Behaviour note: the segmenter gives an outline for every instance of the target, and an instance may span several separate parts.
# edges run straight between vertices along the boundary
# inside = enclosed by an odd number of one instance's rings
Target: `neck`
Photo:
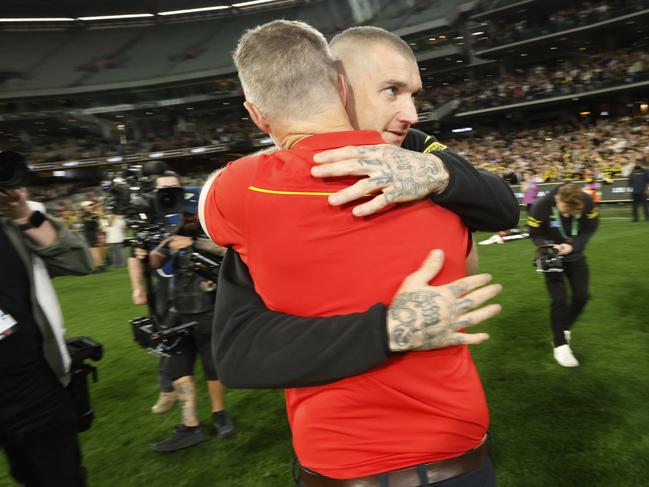
[[[271,129],[271,134],[277,145],[284,150],[292,148],[298,141],[312,135],[331,132],[344,131],[351,131],[353,128],[343,107],[340,105],[329,110],[312,115],[308,118],[304,119],[295,119],[283,124],[277,124]]]

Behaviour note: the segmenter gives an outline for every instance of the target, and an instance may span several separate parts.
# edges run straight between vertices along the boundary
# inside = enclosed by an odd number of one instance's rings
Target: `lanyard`
[[[568,238],[565,233],[562,221],[560,216],[556,207],[552,207],[553,214],[554,218],[558,223],[558,228],[561,234],[564,239]],[[571,230],[570,237],[576,236],[578,232],[578,223],[576,218],[572,215],[572,226]]]

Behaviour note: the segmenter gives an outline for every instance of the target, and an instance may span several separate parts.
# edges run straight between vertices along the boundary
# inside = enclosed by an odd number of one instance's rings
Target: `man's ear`
[[[267,135],[270,134],[270,125],[262,114],[254,104],[248,101],[244,101],[244,106],[253,121],[258,128]]]
[[[349,93],[349,89],[347,80],[345,75],[339,72],[337,76],[338,88],[339,94],[343,105],[346,109],[347,107]]]

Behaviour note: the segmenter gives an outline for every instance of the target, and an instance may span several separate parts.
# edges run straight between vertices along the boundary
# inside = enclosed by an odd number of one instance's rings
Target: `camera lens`
[[[184,204],[184,189],[179,187],[168,187],[166,188],[162,188],[156,191],[155,203],[155,207],[158,213],[162,215],[181,213],[183,212]]]

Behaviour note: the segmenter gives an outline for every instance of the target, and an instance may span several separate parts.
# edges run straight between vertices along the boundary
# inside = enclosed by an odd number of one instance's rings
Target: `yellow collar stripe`
[[[317,192],[295,191],[285,191],[268,189],[256,187],[251,185],[247,188],[252,191],[269,194],[284,195],[314,196],[328,196],[336,193],[330,192]]]

